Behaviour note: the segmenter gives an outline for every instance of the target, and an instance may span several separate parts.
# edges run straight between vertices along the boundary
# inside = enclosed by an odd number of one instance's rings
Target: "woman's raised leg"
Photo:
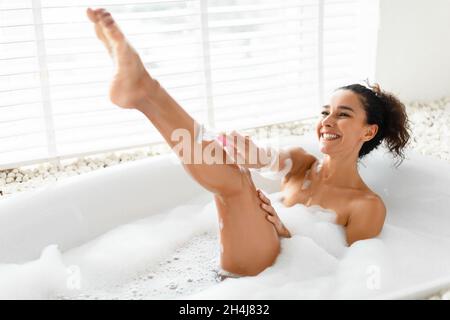
[[[172,139],[172,135],[177,132],[185,133],[188,140],[183,142],[192,149],[181,148],[178,152],[185,168],[194,179],[205,188],[214,193],[221,225],[221,235],[222,251],[221,258],[222,266],[231,272],[248,275],[255,275],[273,263],[279,251],[279,239],[274,227],[265,218],[265,213],[259,206],[261,202],[257,195],[256,189],[247,170],[243,169],[233,162],[217,141],[201,141],[197,143],[195,138],[199,124],[162,88],[158,82],[149,75],[136,51],[130,45],[110,14],[103,9],[92,10],[88,9],[87,15],[95,25],[95,29],[98,37],[105,45],[115,62],[117,70],[110,88],[110,97],[112,102],[124,108],[134,108],[142,112],[160,132],[168,144],[173,148],[180,144]],[[216,150],[215,160],[221,160],[214,163],[197,162],[194,147],[196,143],[203,155],[205,150]]]
[[[124,108],[134,108],[142,112],[160,132],[168,144],[173,148],[180,144],[172,139],[172,135],[178,133],[185,133],[189,140],[182,142],[190,148],[184,148],[178,152],[188,172],[203,186],[214,193],[221,192],[236,192],[240,190],[240,172],[235,164],[230,160],[226,161],[226,153],[222,155],[222,164],[207,164],[194,158],[196,155],[194,151],[196,130],[199,125],[165,90],[156,80],[152,78],[146,70],[139,56],[129,43],[109,13],[103,9],[93,10],[88,9],[88,16],[94,24],[98,38],[102,40],[115,62],[117,71],[110,87],[110,97],[113,103]],[[202,141],[199,149],[203,154],[204,148],[223,150],[217,141],[208,142]]]

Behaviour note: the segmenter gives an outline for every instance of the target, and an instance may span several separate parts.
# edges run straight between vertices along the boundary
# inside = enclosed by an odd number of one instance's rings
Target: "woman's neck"
[[[357,166],[357,159],[354,158],[347,155],[331,155],[325,154],[323,158],[320,161],[318,171],[318,176],[321,181],[327,185],[343,188],[343,187],[350,188],[359,188],[364,185],[364,184],[359,174]]]

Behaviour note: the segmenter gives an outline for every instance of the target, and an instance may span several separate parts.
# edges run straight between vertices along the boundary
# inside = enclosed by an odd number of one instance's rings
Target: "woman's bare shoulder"
[[[355,214],[359,213],[364,211],[358,209],[362,208],[371,209],[371,211],[375,210],[381,213],[386,213],[386,207],[382,198],[368,187],[363,190],[361,190],[354,194],[353,200],[351,198],[350,205],[351,211]]]
[[[346,226],[347,242],[351,244],[356,241],[375,237],[379,235],[383,227],[386,215],[386,207],[381,197],[371,191],[362,192],[360,196],[353,198],[350,204],[350,211],[348,221]]]

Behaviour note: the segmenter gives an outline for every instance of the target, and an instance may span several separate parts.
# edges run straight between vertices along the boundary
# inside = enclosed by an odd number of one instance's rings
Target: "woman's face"
[[[375,136],[378,126],[366,124],[366,116],[364,108],[360,100],[356,94],[349,90],[341,90],[334,91],[329,103],[322,108],[320,118],[317,124],[316,130],[320,145],[320,151],[325,154],[332,154],[343,153],[348,155],[354,153],[358,154],[360,149],[364,142],[368,141]],[[323,136],[324,132],[330,133],[332,136]]]

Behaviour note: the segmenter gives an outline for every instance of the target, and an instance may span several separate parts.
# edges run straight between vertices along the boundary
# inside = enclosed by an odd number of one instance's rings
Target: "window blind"
[[[147,145],[161,142],[162,138],[144,116],[134,110],[121,110],[108,101],[108,87],[113,71],[113,65],[105,50],[95,37],[92,25],[84,15],[87,7],[103,7],[110,10],[152,74],[183,107],[199,121],[220,129],[242,129],[315,116],[327,92],[350,81],[358,81],[365,76],[361,66],[361,38],[365,44],[375,39],[361,36],[361,16],[362,0],[168,0],[161,1],[135,0],[128,2],[121,0],[18,0],[14,1],[0,1],[0,167],[5,168],[37,162]]]

